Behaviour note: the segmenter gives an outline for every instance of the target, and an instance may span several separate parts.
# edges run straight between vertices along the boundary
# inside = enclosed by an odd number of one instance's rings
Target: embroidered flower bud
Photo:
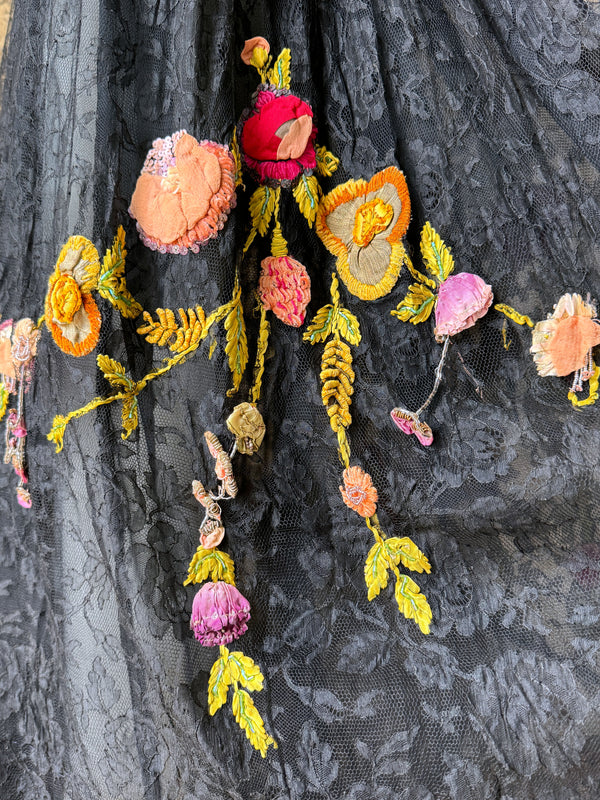
[[[305,267],[299,262],[287,256],[267,257],[262,262],[262,272],[259,282],[261,300],[265,308],[272,311],[279,319],[290,326],[297,327],[303,324],[307,306],[310,301],[310,279]]]
[[[267,40],[261,36],[257,36],[245,41],[244,47],[241,53],[241,58],[245,65],[253,65],[260,69],[266,64],[270,50],[270,46]]]
[[[490,307],[493,300],[492,287],[484,282],[482,278],[472,273],[463,272],[450,276],[440,284],[435,313],[436,325],[434,331],[437,340],[440,341],[447,336],[452,336],[474,325],[476,321],[484,316]]]
[[[373,485],[371,476],[358,466],[346,468],[343,473],[344,487],[339,487],[345,504],[360,515],[364,517],[370,517],[375,514],[378,497],[377,489]]]
[[[207,550],[217,547],[223,539],[225,531],[222,525],[216,519],[207,519],[199,529],[200,535],[200,542],[203,548]]]
[[[250,605],[236,587],[222,581],[204,584],[194,598],[190,626],[194,633],[195,638],[204,646],[226,645],[246,632],[248,628],[247,623],[250,618]]]
[[[236,446],[238,451],[243,454],[251,454],[257,451],[261,446],[265,433],[266,428],[261,414],[255,406],[247,402],[243,402],[235,407],[226,422],[228,429],[236,438]]]
[[[415,414],[400,408],[394,408],[391,413],[391,417],[394,422],[403,433],[409,434],[415,434],[419,442],[424,446],[428,446],[432,444],[433,440],[433,432],[428,424],[420,420]]]

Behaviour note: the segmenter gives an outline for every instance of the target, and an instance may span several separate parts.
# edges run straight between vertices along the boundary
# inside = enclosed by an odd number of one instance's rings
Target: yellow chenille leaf
[[[198,305],[194,308],[188,308],[187,314],[183,308],[178,309],[181,325],[176,329],[175,340],[168,346],[172,352],[179,353],[195,349],[201,341],[205,323],[205,315],[202,307]]]
[[[398,606],[402,614],[408,619],[414,619],[424,634],[430,633],[430,624],[432,620],[432,612],[425,596],[421,592],[417,584],[409,577],[405,575],[401,575],[397,581],[395,589],[395,595]]]
[[[213,665],[210,672],[208,686],[209,713],[212,715],[226,702],[229,688],[232,682],[231,674],[227,662],[228,653],[227,648],[221,648],[226,653],[216,660]]]
[[[261,317],[258,336],[256,357],[253,376],[253,385],[251,391],[251,401],[255,404],[259,401],[261,393],[262,381],[264,370],[265,357],[268,345],[270,330],[270,324],[267,318],[265,307],[261,305]]]
[[[194,583],[201,583],[209,579],[216,581],[223,581],[235,586],[235,575],[234,562],[228,554],[222,551],[215,549],[206,550],[200,546],[197,550],[192,559],[188,568],[188,576],[184,583],[184,586]]]
[[[309,226],[313,225],[316,215],[319,203],[320,188],[317,180],[314,175],[308,176],[302,175],[298,183],[293,192],[294,197],[298,203],[299,209],[308,222]]]
[[[365,580],[368,590],[368,600],[370,601],[379,594],[381,590],[387,586],[388,578],[389,558],[383,543],[377,542],[371,547],[366,560],[364,570]]]
[[[339,159],[336,157],[323,146],[316,146],[316,170],[321,176],[329,177],[336,171],[339,165]]]
[[[233,696],[232,705],[232,710],[236,721],[245,732],[248,739],[254,748],[260,752],[263,758],[265,757],[269,746],[272,745],[276,750],[277,746],[273,738],[266,733],[264,723],[249,694],[242,689],[236,689]]]
[[[248,352],[246,332],[241,295],[241,287],[236,280],[231,308],[225,320],[226,339],[227,343],[225,350],[228,357],[229,367],[233,377],[233,387],[227,392],[227,396],[234,394],[239,388],[248,359]]]
[[[526,325],[531,328],[534,328],[534,323],[529,317],[518,312],[513,308],[505,304],[494,304],[494,309],[500,312],[519,325]]]
[[[286,47],[279,55],[272,68],[268,76],[269,82],[280,88],[284,88],[289,89],[291,82],[290,63],[291,65],[291,51]]]
[[[409,321],[415,325],[425,320],[429,317],[435,306],[436,297],[428,286],[421,284],[411,284],[407,294],[403,300],[398,304],[397,308],[389,313],[404,321]]]
[[[405,568],[421,573],[423,572],[430,573],[431,567],[427,558],[421,550],[407,537],[398,538],[394,537],[385,540],[384,545],[393,563],[397,565],[400,561]]]
[[[237,681],[244,687],[250,691],[262,691],[264,678],[260,669],[250,657],[246,656],[240,651],[234,651],[229,654],[228,663],[229,669],[233,680]]]
[[[315,315],[303,335],[303,340],[308,341],[312,344],[325,341],[330,336],[333,331],[334,309],[332,305],[328,304],[320,309]]]
[[[137,397],[132,395],[123,399],[122,412],[122,425],[124,430],[121,435],[121,439],[127,439],[134,429],[135,430],[138,426],[138,406]]]
[[[261,236],[265,236],[268,230],[269,225],[275,208],[276,200],[280,191],[279,187],[275,189],[269,187],[265,185],[261,185],[255,190],[250,199],[249,204],[249,210],[251,215],[253,228],[255,228]]]
[[[360,327],[358,318],[345,308],[341,307],[337,309],[335,317],[335,327],[341,337],[345,339],[350,344],[356,346],[360,343],[361,339]]]
[[[428,270],[439,283],[445,280],[454,269],[454,261],[449,249],[432,226],[427,222],[422,230],[421,239],[421,251],[423,259]]]
[[[234,127],[230,150],[234,159],[235,167],[235,185],[236,189],[240,184],[244,189],[242,174],[242,163],[241,154],[237,137],[237,129]]]
[[[7,409],[9,398],[9,393],[4,383],[0,381],[0,421],[4,416]]]
[[[116,307],[124,317],[134,319],[142,313],[142,307],[128,291],[124,274],[126,253],[125,244],[125,232],[122,226],[119,227],[111,249],[106,251],[100,273],[97,278],[97,289],[100,295]]]
[[[340,428],[348,428],[352,420],[350,412],[351,398],[353,391],[354,372],[351,367],[352,361],[352,354],[348,345],[338,339],[331,339],[325,346],[321,364],[320,378],[322,383],[321,397],[330,419],[330,425],[333,431],[337,433]]]
[[[103,372],[104,376],[114,388],[124,388],[128,390],[133,389],[134,385],[133,381],[125,375],[125,369],[120,363],[112,359],[108,355],[99,354],[97,357],[97,364],[99,369]]]

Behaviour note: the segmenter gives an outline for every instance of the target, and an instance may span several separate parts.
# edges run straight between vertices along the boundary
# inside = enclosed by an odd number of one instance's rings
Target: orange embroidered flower
[[[337,258],[337,266],[340,276],[350,291],[362,300],[374,300],[387,294],[395,285],[403,262],[404,248],[401,240],[406,232],[410,219],[410,201],[406,181],[402,172],[395,167],[388,167],[374,176],[369,182],[362,180],[351,180],[337,187],[322,199],[317,213],[316,230],[325,245]]]
[[[555,306],[553,314],[546,319],[536,324],[532,333],[532,344],[530,350],[533,356],[538,373],[543,376],[565,376],[585,367],[587,353],[600,342],[600,325],[595,320],[595,307],[590,303],[586,303],[579,294],[564,294]]]
[[[100,264],[97,249],[89,240],[81,236],[72,236],[62,248],[53,273],[50,277],[45,304],[45,322],[59,348],[65,352],[77,356],[85,355],[93,350],[98,341],[101,323],[101,314],[90,292],[96,285]]]
[[[358,466],[346,468],[343,473],[344,487],[339,487],[345,504],[360,515],[364,517],[370,517],[375,514],[378,497],[377,489],[373,485],[371,476]]]

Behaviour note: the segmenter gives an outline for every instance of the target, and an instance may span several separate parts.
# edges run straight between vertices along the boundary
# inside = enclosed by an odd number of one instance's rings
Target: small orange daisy
[[[360,515],[364,517],[370,517],[375,514],[378,497],[377,489],[373,485],[371,476],[358,466],[353,466],[345,469],[343,473],[344,487],[339,487],[345,504]]]

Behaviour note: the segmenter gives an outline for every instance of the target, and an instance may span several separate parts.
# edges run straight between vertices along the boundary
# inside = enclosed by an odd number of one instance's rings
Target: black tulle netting
[[[441,348],[433,339],[431,322],[415,327],[390,316],[411,281],[405,269],[391,295],[362,303],[342,289],[343,302],[360,319],[364,339],[356,350],[351,459],[370,473],[379,491],[379,518],[388,535],[409,535],[432,561],[432,574],[418,577],[435,617],[429,637],[397,613],[390,587],[369,604],[362,569],[372,540],[362,521],[340,501],[341,470],[319,387],[321,349],[302,341],[301,332],[273,321],[261,406],[269,430],[260,454],[237,464],[241,495],[226,507],[227,547],[236,560],[238,586],[253,605],[250,628],[239,644],[265,671],[265,688],[255,700],[280,747],[264,760],[251,749],[226,707],[209,717],[206,682],[215,653],[195,643],[188,626],[193,590],[182,586],[201,516],[190,490],[193,478],[208,479],[213,467],[202,439],[206,428],[227,438],[224,420],[246,393],[227,399],[230,381],[222,339],[209,362],[208,344],[140,395],[140,428],[127,442],[121,440],[118,408],[102,408],[70,424],[59,456],[45,438],[54,417],[109,391],[91,355],[79,359],[63,354],[44,333],[27,410],[32,511],[17,506],[10,469],[0,471],[2,527],[0,573],[0,795],[7,800],[213,800],[313,800],[596,800],[600,785],[600,542],[597,535],[600,407],[574,410],[567,398],[569,379],[537,377],[527,329],[508,323],[509,350],[503,348],[503,317],[494,310],[451,344],[442,388],[426,415],[436,439],[428,449],[395,429],[388,415],[394,405],[416,409],[429,394]],[[4,318],[41,315],[48,276],[63,242],[76,232],[107,248],[119,224],[127,227],[127,284],[146,310],[200,304],[210,310],[231,297],[236,259],[247,234],[247,195],[242,195],[223,233],[194,256],[160,255],[142,247],[126,209],[151,140],[179,129],[225,143],[257,84],[256,73],[238,59],[245,39],[261,33],[276,51],[292,48],[292,90],[313,105],[321,142],[342,159],[340,169],[323,188],[397,164],[406,175],[414,210],[407,241],[417,264],[420,229],[428,219],[452,249],[459,271],[474,271],[492,285],[496,299],[541,320],[566,291],[600,298],[598,230],[600,225],[600,6],[590,0],[326,0],[196,2],[16,0],[2,64],[0,309]],[[308,318],[327,301],[334,260],[286,197],[281,216],[291,253],[308,268],[314,290]],[[161,357],[105,302],[99,351],[120,360],[135,377],[146,374]],[[263,244],[245,260],[242,278],[251,343],[258,333],[253,298]]]

